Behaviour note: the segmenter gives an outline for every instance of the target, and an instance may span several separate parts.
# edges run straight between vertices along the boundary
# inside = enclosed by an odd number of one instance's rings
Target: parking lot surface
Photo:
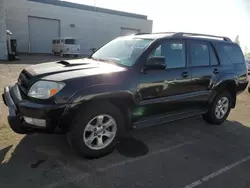
[[[250,187],[250,118],[249,114],[250,108],[250,94],[245,92],[238,97],[237,106],[231,113],[227,121],[222,126],[212,126],[204,122],[201,117],[196,117],[145,129],[131,131],[118,145],[116,150],[111,154],[103,158],[92,160],[83,159],[78,156],[71,150],[66,141],[65,136],[61,135],[45,135],[41,134],[25,135],[18,135],[12,132],[8,126],[6,119],[8,111],[0,98],[0,188],[13,188],[21,186],[27,188],[39,187],[50,188],[81,188],[100,188],[98,187],[121,188],[139,187],[148,188],[177,188],[181,187],[190,188],[194,187],[217,188],[246,188]],[[9,62],[0,62],[0,91],[2,94],[4,86],[16,81],[18,75],[23,68],[32,64],[56,60],[61,58],[46,56],[22,56],[20,61],[8,63]]]

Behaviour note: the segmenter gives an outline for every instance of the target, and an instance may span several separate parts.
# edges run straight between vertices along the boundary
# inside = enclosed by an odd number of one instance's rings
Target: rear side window
[[[220,50],[223,54],[223,55],[227,57],[227,59],[233,63],[234,64],[244,64],[245,62],[244,57],[241,50],[239,46],[235,45],[221,44],[219,44]]]
[[[218,65],[219,63],[218,59],[215,53],[215,51],[211,45],[210,46],[210,61],[211,65]]]
[[[209,47],[207,43],[199,42],[190,42],[189,49],[190,47],[191,61],[191,66],[209,66],[210,62],[210,60]]]

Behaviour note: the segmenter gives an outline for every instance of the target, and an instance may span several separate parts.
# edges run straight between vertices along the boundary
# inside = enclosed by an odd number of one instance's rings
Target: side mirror
[[[146,65],[146,70],[165,70],[166,68],[166,58],[163,56],[154,56],[156,57],[151,57],[147,60]]]

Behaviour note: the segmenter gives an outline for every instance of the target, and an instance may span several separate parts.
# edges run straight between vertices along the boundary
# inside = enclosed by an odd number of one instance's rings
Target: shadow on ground
[[[21,185],[26,188],[44,186],[65,179],[69,176],[86,173],[95,173],[94,163],[100,163],[107,165],[119,159],[123,160],[129,158],[135,158],[147,155],[152,149],[161,149],[166,147],[167,142],[181,142],[185,140],[194,140],[213,139],[219,142],[224,142],[235,147],[239,147],[249,153],[250,139],[250,129],[244,125],[238,122],[227,121],[221,126],[211,126],[206,124],[199,118],[196,119],[193,119],[171,123],[165,126],[160,126],[134,131],[126,138],[119,143],[116,151],[106,157],[90,161],[79,157],[68,145],[65,136],[61,135],[47,135],[37,134],[25,136],[17,146],[7,146],[0,150],[0,175],[1,187],[7,188],[9,187],[13,188],[18,187]]]

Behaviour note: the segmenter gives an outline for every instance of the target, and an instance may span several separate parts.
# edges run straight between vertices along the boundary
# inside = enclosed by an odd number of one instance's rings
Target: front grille
[[[30,86],[31,77],[27,71],[23,70],[19,76],[18,81],[19,88],[26,94],[28,93],[28,90]]]

